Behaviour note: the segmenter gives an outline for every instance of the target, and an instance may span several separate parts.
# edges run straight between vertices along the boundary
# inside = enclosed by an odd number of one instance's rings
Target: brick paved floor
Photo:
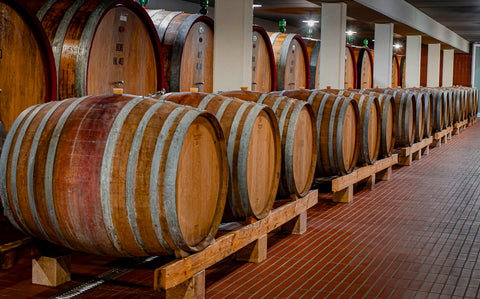
[[[394,169],[391,181],[377,183],[375,190],[356,193],[354,202],[349,204],[334,204],[329,201],[329,195],[321,195],[319,204],[309,210],[308,231],[302,236],[270,235],[269,240],[268,260],[260,264],[249,264],[237,262],[231,257],[207,271],[206,284],[208,298],[240,297],[245,298],[415,298],[480,298],[480,292],[480,126],[476,125],[467,129],[440,148],[431,149],[430,154],[411,166]],[[42,298],[48,297],[75,285],[109,269],[114,261],[108,258],[97,257],[75,253],[72,268],[73,281],[55,289],[30,285],[30,264],[22,264],[9,271],[0,271],[0,296]],[[154,265],[148,265],[83,294],[83,298],[93,297],[136,298],[154,297],[159,295],[151,290]]]

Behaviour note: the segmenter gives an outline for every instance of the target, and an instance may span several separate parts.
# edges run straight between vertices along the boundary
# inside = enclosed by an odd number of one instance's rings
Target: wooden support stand
[[[300,233],[306,228],[306,211],[318,202],[318,190],[313,190],[306,196],[297,200],[288,202],[275,209],[265,218],[243,226],[220,237],[215,242],[203,250],[199,252],[171,262],[155,270],[154,279],[154,290],[163,291],[167,298],[205,298],[205,270],[229,256],[237,252],[237,259],[252,262],[260,262],[266,259],[267,255],[267,234],[277,228],[281,228],[286,223],[285,230]]]
[[[66,282],[70,281],[71,277],[70,264],[71,266],[71,253],[66,254],[49,256],[42,256],[39,258],[32,260],[32,283],[46,286],[50,286],[55,287],[60,285]]]
[[[453,135],[458,135],[461,131],[465,129],[468,123],[468,120],[464,120],[460,122],[454,124],[453,131]]]
[[[443,144],[446,144],[448,139],[449,140],[450,140],[452,135],[453,128],[452,127],[448,127],[442,131],[434,133],[432,146],[435,147],[439,147]]]
[[[366,181],[368,189],[372,190],[374,188],[377,178],[381,180],[390,180],[393,165],[398,164],[398,154],[395,154],[390,157],[378,160],[373,164],[358,168],[351,173],[331,180],[333,197],[333,202],[348,203],[353,201],[353,189],[354,185],[362,181]]]
[[[416,143],[409,147],[401,148],[400,153],[399,159],[399,163],[398,164],[402,166],[410,166],[414,160],[420,160],[423,154],[424,155],[428,155],[429,153],[429,146],[432,144],[433,140],[433,136],[430,137],[425,139],[421,141]]]
[[[8,269],[14,266],[19,263],[26,262],[27,260],[31,260],[34,255],[38,254],[38,250],[36,248],[32,238],[28,237],[24,237],[18,240],[3,244],[0,244],[0,270]]]

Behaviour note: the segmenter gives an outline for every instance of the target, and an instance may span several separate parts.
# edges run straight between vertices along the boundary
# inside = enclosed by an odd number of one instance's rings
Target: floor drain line
[[[136,258],[135,261],[137,261],[132,263],[131,268],[123,267],[116,267],[112,269],[100,274],[94,278],[84,282],[76,286],[69,289],[65,290],[60,293],[53,296],[49,297],[49,299],[65,299],[74,298],[94,289],[98,287],[108,281],[116,279],[134,270],[133,266],[141,265],[152,261],[158,257],[154,256],[152,257],[144,258],[139,261]]]

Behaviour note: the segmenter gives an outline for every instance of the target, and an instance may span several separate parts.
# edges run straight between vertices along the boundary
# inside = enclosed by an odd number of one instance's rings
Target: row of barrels
[[[373,164],[377,158],[391,155],[395,147],[407,146],[458,120],[474,117],[478,104],[478,90],[470,88],[431,89],[309,90],[302,89],[268,93],[248,91],[232,91],[219,94],[197,93],[169,93],[152,97],[116,96],[87,96],[35,105],[23,111],[13,124],[7,136],[0,159],[0,195],[6,215],[15,226],[26,233],[75,250],[110,256],[141,256],[170,254],[177,249],[193,252],[200,251],[212,242],[220,222],[256,217],[260,219],[268,215],[276,197],[303,196],[309,191],[314,177],[327,177],[348,174],[356,165]]]

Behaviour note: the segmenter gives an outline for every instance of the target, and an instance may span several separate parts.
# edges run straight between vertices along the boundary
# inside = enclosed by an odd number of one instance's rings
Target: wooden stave
[[[58,99],[83,96],[91,94],[88,90],[87,81],[91,47],[98,25],[109,10],[118,7],[125,7],[137,15],[142,21],[149,34],[153,46],[156,64],[156,91],[165,88],[165,79],[163,65],[163,58],[161,44],[156,34],[154,25],[145,10],[137,2],[130,0],[103,0],[75,1],[70,5],[62,0],[54,0],[48,1],[42,0],[43,5],[36,13],[50,38],[57,72]],[[69,48],[64,49],[64,42],[66,38],[69,42],[69,47],[74,47],[75,51]],[[27,1],[33,9],[37,8],[33,1]],[[50,9],[55,9],[57,15],[49,15]],[[66,74],[64,79],[60,74]],[[59,10],[56,5],[60,6]]]
[[[163,56],[165,60],[165,65],[168,65],[168,71],[165,72],[166,82],[165,88],[169,92],[176,92],[180,91],[181,71],[180,71],[185,42],[192,26],[197,23],[202,22],[213,31],[214,29],[214,21],[209,17],[199,14],[187,14],[182,12],[158,10],[153,10],[149,9],[147,11],[155,27],[159,39],[162,44]],[[171,31],[169,30],[171,22],[175,22],[179,17],[182,22],[177,31]],[[173,44],[167,43],[165,37],[166,34],[174,34],[175,36]],[[211,74],[212,77],[208,79],[213,82],[213,74]],[[214,90],[205,90],[205,92],[211,92]]]
[[[308,39],[310,38],[304,38],[308,54],[309,59],[310,75],[310,88],[319,88],[318,75],[320,64],[319,66],[319,61],[321,42],[320,40]]]
[[[41,24],[29,8],[23,1],[7,0],[2,0],[3,3],[15,10],[18,14],[28,25],[32,31],[40,50],[44,54],[41,57],[44,67],[45,85],[45,94],[39,98],[40,103],[52,101],[57,98],[57,74],[55,68],[55,62],[51,46],[45,31]],[[5,139],[9,129],[12,124],[0,119],[0,127],[4,130],[0,130],[0,139]],[[0,86],[3,90],[3,95],[7,94],[6,93],[5,87]],[[19,82],[23,87],[25,82]],[[17,116],[22,113],[20,110]],[[15,88],[24,88],[19,86]],[[0,206],[0,213],[1,211],[1,204]],[[6,87],[10,89],[10,86]]]
[[[400,65],[399,57],[397,54],[393,54],[392,63],[392,80],[391,87],[394,88],[398,88],[401,86],[401,82]]]
[[[281,165],[281,149],[279,128],[273,110],[265,105],[250,103],[247,108],[258,114],[254,109],[264,112],[269,116],[274,133],[276,157],[274,175],[276,181],[272,183],[272,188],[269,195],[265,200],[264,208],[259,212],[253,213],[250,200],[248,196],[247,169],[248,148],[245,152],[240,149],[240,142],[236,143],[236,137],[237,133],[233,134],[230,130],[230,126],[238,125],[234,122],[243,118],[243,114],[250,114],[250,110],[246,111],[239,109],[231,119],[222,118],[223,111],[228,107],[229,103],[234,101],[244,103],[240,105],[246,105],[248,102],[233,98],[228,98],[217,94],[197,93],[182,92],[178,93],[168,93],[158,98],[160,101],[165,100],[184,105],[188,105],[198,109],[204,109],[214,114],[217,118],[225,133],[227,142],[227,150],[229,157],[229,168],[230,172],[241,173],[238,177],[230,177],[229,190],[223,220],[226,221],[243,220],[251,216],[257,219],[262,219],[268,215],[273,205],[278,189]],[[220,104],[220,109],[212,108],[209,105],[210,101],[215,99],[226,100],[223,108]],[[244,130],[240,135],[248,134],[251,130],[242,127]],[[238,161],[238,164],[232,165],[233,160]],[[239,158],[243,155],[245,159]]]
[[[357,75],[357,63],[353,48],[350,44],[346,44],[346,59],[350,58],[352,60],[353,70],[353,84],[352,88],[359,88],[357,85],[358,76]],[[343,86],[346,88],[351,88],[348,86]],[[345,79],[344,81],[346,82],[349,81]],[[345,71],[345,77],[347,73]]]
[[[318,134],[314,123],[315,117],[312,106],[306,102],[283,96],[258,92],[246,91],[230,91],[219,93],[225,96],[238,98],[242,100],[255,102],[269,106],[275,113],[280,129],[280,136],[282,147],[282,167],[280,175],[281,184],[279,186],[277,197],[288,198],[292,195],[301,197],[307,194],[313,182],[315,171],[315,163],[312,163],[307,175],[308,179],[303,188],[298,188],[295,183],[294,166],[294,160],[293,156],[294,150],[293,144],[299,116],[299,111],[304,109],[308,112],[312,120],[313,141],[312,143],[313,147],[311,161],[317,161]],[[282,107],[281,102],[290,102],[294,103],[288,107],[284,106]],[[298,112],[294,114],[294,110],[297,110]]]
[[[373,88],[373,66],[374,62],[373,57],[372,50],[367,47],[362,47],[361,49],[360,47],[357,57],[357,79],[356,88],[362,89],[363,88]],[[367,56],[369,60],[369,62],[371,66],[371,71],[369,75],[371,85],[369,86],[362,86],[362,71],[363,59]]]
[[[271,42],[270,43],[270,38],[267,32],[264,28],[254,24],[253,28],[253,32],[257,32],[264,40],[268,50],[269,54],[270,67],[271,77],[271,89],[268,91],[275,91],[277,88],[277,76],[275,60],[274,54]],[[252,85],[252,90],[254,90],[253,87]]]
[[[322,147],[321,137],[326,133],[322,133],[323,115],[325,111],[326,101],[334,101],[332,108],[336,102],[337,107],[341,101],[341,111],[336,111],[332,110],[329,116],[329,130],[334,124],[339,112],[344,114],[339,119],[343,121],[337,121],[333,132],[343,132],[343,122],[347,106],[351,103],[354,108],[355,115],[357,120],[360,119],[358,105],[353,99],[328,93],[318,90],[284,90],[280,94],[306,101],[312,105],[316,118],[317,132],[319,136],[318,139],[319,144],[318,148],[316,174],[319,177],[328,177],[348,174],[353,171],[357,163],[360,143],[357,137],[355,142],[353,158],[350,165],[345,165],[343,161],[343,150],[340,145],[343,136],[334,140],[332,134],[328,134],[329,136],[327,145]],[[356,123],[356,132],[360,131],[359,120]],[[321,155],[327,151],[327,155]]]
[[[127,244],[114,244],[118,241],[118,237],[126,233],[126,231],[122,229],[115,230],[115,226],[109,229],[107,223],[114,220],[107,221],[108,215],[111,211],[111,205],[104,206],[104,195],[100,197],[102,207],[110,207],[108,214],[104,209],[99,209],[102,213],[103,221],[98,220],[98,223],[105,224],[103,228],[99,225],[95,225],[95,231],[91,235],[103,234],[97,239],[81,240],[75,236],[84,227],[81,220],[78,225],[68,229],[69,226],[60,227],[58,214],[60,211],[55,212],[55,207],[53,206],[53,194],[50,187],[39,191],[45,191],[48,210],[49,223],[53,226],[49,230],[56,233],[56,236],[46,235],[42,232],[42,236],[38,229],[42,227],[42,224],[38,222],[39,220],[35,218],[35,225],[39,225],[36,230],[31,229],[32,225],[28,226],[18,216],[18,208],[14,214],[11,208],[7,208],[8,212],[7,215],[10,221],[21,230],[34,236],[42,238],[62,246],[68,247],[75,250],[102,255],[115,256],[143,256],[172,254],[174,250],[181,249],[190,252],[196,252],[202,250],[212,242],[221,220],[223,210],[227,191],[227,185],[225,180],[221,180],[221,189],[218,194],[219,196],[215,212],[215,216],[209,231],[198,244],[187,244],[182,238],[180,228],[162,226],[161,232],[165,234],[155,241],[159,246],[152,248],[140,248],[132,251],[127,250],[125,246],[132,246]],[[77,117],[78,128],[85,124],[82,117],[79,123],[76,113],[81,115],[80,109],[82,109],[90,111],[89,107],[93,107],[97,105],[103,100],[111,101],[114,96],[89,96],[81,98],[55,102],[34,106],[25,111],[23,115],[18,118],[18,127],[9,134],[7,141],[6,151],[2,154],[0,166],[2,173],[7,173],[11,152],[13,147],[13,151],[20,146],[24,147],[25,141],[22,134],[27,130],[32,130],[31,135],[36,134],[30,146],[30,156],[28,166],[29,180],[34,178],[33,169],[37,163],[43,163],[46,167],[46,171],[43,176],[46,186],[53,186],[53,162],[59,153],[57,151],[61,144],[67,142],[62,140],[65,127],[70,127]],[[178,125],[180,125],[188,114],[194,118],[199,117],[206,118],[219,138],[216,142],[223,163],[219,164],[219,171],[225,178],[228,170],[224,135],[217,120],[212,115],[205,112],[197,111],[171,103],[166,103],[175,109],[181,111],[176,116],[183,114]],[[135,109],[141,105],[148,102],[150,108],[160,108],[155,106],[156,101],[144,97],[136,98],[130,96],[128,97],[116,98],[117,107],[114,113],[113,119],[107,121],[106,125],[114,127],[118,120],[123,118],[119,123],[122,130],[121,132],[125,132],[123,126],[125,119],[131,115],[132,109]],[[101,157],[103,162],[109,161],[107,148],[110,140],[114,140],[114,144],[119,144],[119,139],[111,139],[112,132],[101,136],[96,135],[83,135],[84,138],[89,138],[97,144],[105,141],[105,153],[101,147],[94,150],[98,153],[97,157]],[[48,156],[47,161],[40,161],[34,157],[38,154],[37,150],[42,148],[36,146],[40,141],[40,135],[43,139],[46,133],[47,136],[45,142],[50,144],[47,149],[43,149],[44,153],[48,150]],[[7,176],[2,176],[0,183],[2,197],[7,204],[6,206],[10,206],[7,185]],[[79,192],[83,195],[78,196],[83,201],[88,194],[84,194],[85,191],[92,191],[88,188],[82,190],[78,190],[73,187],[68,187],[74,194]],[[40,117],[39,111],[47,110],[43,116],[42,123],[35,127],[29,123]],[[178,215],[167,215],[167,222],[173,218],[178,220]],[[96,182],[100,187],[97,191],[103,194],[102,183]],[[32,215],[36,213],[35,203],[30,211]],[[73,200],[72,195],[68,190],[68,201]],[[95,179],[103,182],[104,178],[100,176]],[[32,200],[29,193],[30,208],[32,206]],[[88,226],[84,229],[89,231],[93,229],[86,224]],[[104,120],[100,114],[96,120]],[[167,242],[159,240],[164,238],[171,240]],[[87,101],[92,102],[89,106],[84,105]],[[176,133],[182,131],[177,126]],[[132,231],[128,231],[133,234],[134,227],[130,226]],[[96,121],[94,117],[86,120]],[[104,184],[111,185],[110,181],[103,183]],[[35,188],[29,184],[28,189]],[[70,236],[68,242],[66,238],[67,234]],[[166,127],[168,119],[163,123]],[[116,237],[112,238],[112,230]],[[56,108],[61,107],[65,106],[63,110]],[[84,165],[92,166],[89,162]],[[178,211],[177,210],[173,208],[174,214]],[[150,176],[150,183],[154,182]],[[35,171],[35,176],[40,175]],[[188,127],[184,131],[186,135]],[[12,160],[16,156],[14,152]],[[17,165],[15,163],[11,162],[11,165]],[[52,203],[48,207],[48,201]],[[138,242],[135,246],[141,246]],[[155,113],[158,111],[150,109]],[[153,119],[149,118],[147,123]],[[175,143],[171,141],[172,147]],[[19,144],[20,135],[22,138]],[[124,109],[129,105],[129,109]],[[146,114],[142,116],[142,121]],[[101,168],[103,174],[104,167]],[[87,175],[92,175],[89,171]],[[12,184],[16,184],[12,179]],[[128,162],[131,162],[129,156]],[[16,188],[20,190],[25,188]],[[48,130],[44,129],[49,126]],[[168,151],[170,156],[171,150]],[[55,114],[55,118],[51,117]],[[153,231],[153,227],[149,228]],[[117,237],[117,241],[113,240]],[[194,123],[191,120],[190,124]],[[43,224],[48,223],[44,221]],[[187,125],[189,120],[187,119]],[[33,158],[33,164],[31,163]],[[138,168],[134,170],[138,171]]]
[[[279,35],[284,35],[285,38],[282,42],[279,57],[275,57],[277,74],[276,76],[277,80],[276,86],[277,90],[286,90],[284,85],[284,80],[286,64],[286,61],[288,54],[289,45],[292,40],[297,40],[303,53],[305,69],[305,88],[308,89],[310,88],[310,71],[307,51],[306,46],[302,38],[297,34],[284,34],[279,32],[271,33],[273,32],[268,32],[274,53],[276,52],[275,49],[276,45],[275,44],[276,40]]]

